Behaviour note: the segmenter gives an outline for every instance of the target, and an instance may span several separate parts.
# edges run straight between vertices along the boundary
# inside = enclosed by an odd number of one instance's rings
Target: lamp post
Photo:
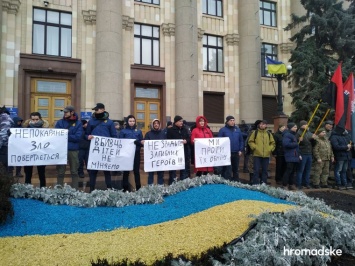
[[[277,74],[275,75],[277,79],[278,83],[278,92],[277,99],[278,103],[277,108],[277,115],[285,115],[283,111],[283,102],[282,85],[282,80],[284,80],[291,71],[293,66],[289,65],[287,67],[287,74]]]

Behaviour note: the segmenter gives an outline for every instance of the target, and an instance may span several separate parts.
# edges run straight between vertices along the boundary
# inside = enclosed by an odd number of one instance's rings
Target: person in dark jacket
[[[86,132],[86,129],[88,124],[87,120],[83,119],[81,121],[83,129],[82,137],[81,138],[79,142],[79,152],[78,156],[79,162],[78,174],[80,178],[84,178],[85,177],[84,170],[84,163],[87,169],[90,143],[85,136]]]
[[[23,125],[24,128],[48,128],[50,123],[46,120],[42,119],[41,114],[38,112],[32,112],[30,115],[30,119],[26,120]],[[45,169],[46,165],[37,165],[37,170],[40,182],[40,187],[45,187],[46,185]],[[31,180],[33,171],[33,166],[24,166],[25,179],[25,183],[27,184],[31,184]]]
[[[288,131],[286,129],[283,133],[282,144],[283,142],[284,154],[285,160],[287,164],[286,170],[283,176],[283,185],[285,189],[294,190],[294,175],[297,171],[299,164],[300,159],[302,158],[299,152],[299,147],[298,142],[296,137],[297,127],[296,123],[291,122],[287,124]]]
[[[227,137],[230,139],[231,161],[231,166],[223,166],[219,168],[220,174],[226,179],[233,181],[239,181],[239,160],[243,150],[244,150],[244,142],[242,133],[238,126],[235,123],[235,118],[232,116],[227,116],[226,119],[225,126],[220,129],[218,133],[218,137]]]
[[[22,128],[23,119],[20,117],[14,117],[13,120],[14,123],[12,127],[15,128]],[[16,166],[15,169],[16,170],[15,173],[15,177],[23,177],[23,175],[21,173],[21,168],[23,167],[19,166]],[[13,175],[13,171],[14,167],[9,167],[9,172],[11,176]]]
[[[78,176],[79,161],[78,157],[79,151],[79,143],[81,139],[83,134],[83,130],[82,125],[80,120],[78,120],[78,115],[76,114],[73,106],[67,106],[62,110],[64,113],[63,118],[57,121],[55,128],[60,129],[68,129],[68,149],[67,158],[69,163],[71,176],[72,180],[72,187],[78,190],[78,186],[79,174]],[[63,186],[66,167],[66,165],[56,165],[57,175],[57,183]]]
[[[276,147],[273,153],[274,156],[276,160],[275,179],[276,183],[282,183],[283,176],[286,170],[287,164],[285,160],[283,144],[282,139],[283,141],[283,133],[286,128],[286,126],[282,124],[281,123],[278,127],[278,131],[274,134],[275,143]]]
[[[181,116],[177,115],[174,118],[174,123],[172,127],[167,129],[167,139],[182,139],[182,140],[184,147],[184,152],[185,158],[189,158],[189,148],[188,150],[190,143],[190,134],[186,127],[183,126],[183,119]],[[185,162],[185,169],[181,170],[180,171],[180,180],[182,180],[186,178],[188,178],[188,171],[187,171],[190,166],[190,164]],[[171,184],[176,178],[176,170],[171,170],[173,171],[169,171],[169,184]]]
[[[335,174],[336,184],[337,188],[342,190],[347,188],[347,177],[346,175],[348,166],[348,161],[351,160],[351,152],[350,154],[351,146],[351,140],[350,136],[346,130],[340,127],[336,126],[331,135],[330,140],[333,150],[335,161],[336,162],[335,167]]]
[[[127,118],[127,124],[125,128],[120,131],[119,138],[126,139],[135,139],[136,151],[135,150],[134,163],[133,170],[135,179],[135,183],[136,191],[140,189],[141,188],[140,175],[140,163],[141,159],[140,152],[142,145],[141,140],[142,142],[143,138],[142,131],[138,129],[137,130],[136,119],[133,115],[129,115]],[[128,180],[129,176],[129,171],[124,171],[123,174],[123,190],[126,191],[131,191]]]
[[[151,124],[151,130],[146,133],[144,139],[143,141],[142,139],[142,143],[144,146],[144,141],[147,140],[159,140],[166,139],[166,135],[164,131],[161,128],[161,123],[159,119],[154,119]],[[164,171],[157,171],[157,180],[159,185],[163,185],[164,183],[164,179],[163,181],[164,175]],[[148,175],[148,185],[152,185],[154,182],[154,172],[149,172]]]
[[[93,110],[95,111],[92,116],[88,123],[86,130],[86,138],[89,140],[93,139],[95,136],[101,136],[106,137],[117,138],[117,133],[113,121],[109,117],[109,113],[105,109],[105,105],[101,103],[97,103]],[[89,170],[90,184],[90,192],[95,189],[96,181],[98,170]],[[103,171],[105,178],[105,182],[108,189],[112,188],[111,173],[110,171]]]
[[[316,135],[309,132],[308,127],[307,121],[303,120],[300,123],[300,128],[296,134],[296,137],[299,143],[300,153],[302,157],[297,174],[297,187],[301,189],[303,184],[308,188],[310,188],[310,178],[312,162],[312,155],[313,147],[315,144]]]

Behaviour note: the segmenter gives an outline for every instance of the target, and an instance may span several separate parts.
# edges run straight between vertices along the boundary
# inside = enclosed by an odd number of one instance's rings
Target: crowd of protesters
[[[88,162],[90,140],[97,136],[128,139],[133,139],[136,146],[133,168],[135,184],[133,190],[137,190],[141,188],[140,166],[141,162],[141,150],[146,140],[181,139],[184,146],[185,167],[179,171],[174,170],[168,171],[169,183],[191,177],[205,175],[214,173],[232,181],[240,181],[239,170],[240,160],[243,156],[243,173],[249,173],[249,183],[253,185],[268,184],[270,162],[273,156],[276,160],[275,177],[276,183],[289,190],[308,188],[329,188],[328,182],[330,171],[334,170],[336,188],[341,189],[352,188],[352,154],[354,150],[350,136],[347,131],[339,127],[333,128],[333,121],[328,121],[314,134],[310,132],[309,127],[306,121],[301,121],[297,124],[290,121],[287,125],[280,124],[277,131],[273,134],[267,128],[267,120],[258,120],[252,125],[247,125],[243,120],[240,127],[236,124],[235,118],[230,115],[226,117],[225,124],[216,135],[220,137],[228,137],[230,141],[231,164],[226,166],[210,167],[194,167],[194,174],[190,173],[190,166],[195,164],[194,145],[197,138],[213,138],[214,135],[209,126],[206,117],[201,115],[196,117],[195,125],[189,127],[183,117],[177,115],[163,128],[160,119],[154,119],[150,126],[150,130],[143,136],[142,131],[137,128],[136,118],[132,115],[127,116],[125,127],[121,129],[120,123],[111,121],[103,103],[97,103],[89,121],[78,119],[78,115],[73,106],[68,106],[63,109],[63,118],[56,122],[55,128],[68,129],[68,159],[72,181],[71,186],[78,189],[79,178],[85,178],[85,169]],[[0,138],[1,148],[0,153],[1,163],[7,167],[7,151],[9,131],[10,127],[33,127],[42,128],[48,127],[48,122],[42,118],[39,112],[30,113],[30,118],[23,123],[23,119],[16,117],[12,120],[6,108],[2,107],[0,111],[1,125]],[[98,170],[86,170],[89,176],[90,192],[95,189]],[[66,165],[57,165],[57,184],[63,185]],[[39,165],[37,169],[41,187],[46,186],[45,165]],[[107,189],[112,188],[111,175],[120,175],[122,172],[103,171]],[[123,171],[123,190],[128,191],[132,190],[128,180],[130,171]],[[31,184],[33,166],[24,166],[25,182]],[[157,184],[164,185],[164,171],[157,171]],[[8,167],[10,174],[16,168],[15,176],[22,177],[21,167]],[[154,184],[154,172],[148,172],[148,185]]]

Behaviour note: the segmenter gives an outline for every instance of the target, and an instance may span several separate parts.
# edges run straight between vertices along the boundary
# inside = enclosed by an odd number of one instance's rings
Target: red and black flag
[[[354,97],[354,80],[353,73],[350,73],[347,79],[344,84],[344,112],[346,109],[346,116],[345,129],[349,131],[352,131],[352,117],[354,110],[353,111]],[[346,105],[347,102],[347,107]]]

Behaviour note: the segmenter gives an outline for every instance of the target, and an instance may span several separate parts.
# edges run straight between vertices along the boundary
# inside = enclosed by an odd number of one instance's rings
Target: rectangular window
[[[273,124],[273,118],[277,113],[277,101],[275,96],[269,96],[263,95],[262,98],[263,115],[263,119],[267,120],[269,124]]]
[[[148,3],[149,4],[160,5],[160,0],[134,0],[137,2]]]
[[[260,1],[259,3],[260,11],[259,16],[260,14],[260,24],[262,25],[275,27],[277,26],[277,22],[276,17],[277,19],[276,12],[276,3],[272,2],[264,1]]]
[[[212,92],[204,92],[203,95],[203,105],[204,115],[210,124],[211,123],[224,123],[224,93]]]
[[[203,71],[218,72],[223,73],[224,70],[223,65],[223,38],[221,37],[209,35],[204,35],[203,38]]]
[[[277,45],[265,43],[262,43],[261,54],[261,75],[264,77],[270,77],[270,75],[268,73],[267,68],[266,57],[268,57],[274,60],[277,60]]]
[[[33,11],[33,25],[32,48],[32,53],[37,54],[42,54],[55,56],[72,57],[72,15],[68,13],[57,11],[34,8]]]
[[[137,64],[149,65],[158,66],[160,65],[160,49],[159,44],[160,28],[155,26],[146,25],[140,24],[134,24],[134,63]]]
[[[202,13],[205,14],[209,15],[222,17],[223,16],[222,7],[222,0],[202,0]]]

